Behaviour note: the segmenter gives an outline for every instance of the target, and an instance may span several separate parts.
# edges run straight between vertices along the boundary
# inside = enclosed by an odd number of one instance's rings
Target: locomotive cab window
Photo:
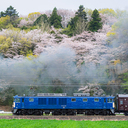
[[[111,97],[110,99],[109,97],[107,100],[108,103],[111,103],[112,101]]]
[[[97,98],[94,99],[95,102],[99,102],[99,99]]]
[[[15,102],[20,103],[20,99],[18,97],[17,99],[16,97]]]
[[[33,98],[29,98],[29,102],[33,102],[35,100]]]
[[[76,102],[76,99],[74,98],[71,99],[72,102]]]
[[[85,98],[84,97],[83,102],[87,102],[87,98]]]

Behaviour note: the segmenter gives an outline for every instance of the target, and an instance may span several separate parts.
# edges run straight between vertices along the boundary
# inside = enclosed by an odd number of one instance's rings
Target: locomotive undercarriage
[[[105,115],[103,116],[108,115],[115,115],[112,111],[108,109],[109,110],[105,109],[104,110],[100,109],[80,109],[82,110],[78,109],[80,110],[74,109],[55,109],[57,110],[53,109],[55,110],[51,109],[49,110],[37,109],[18,109],[14,111],[13,109],[13,115],[50,115],[48,114],[57,115],[74,115],[78,114],[91,115]]]

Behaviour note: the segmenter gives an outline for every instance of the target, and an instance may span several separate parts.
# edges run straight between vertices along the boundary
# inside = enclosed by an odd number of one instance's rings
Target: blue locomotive
[[[87,96],[82,93],[81,94],[77,93],[74,93],[74,96],[66,96],[66,94],[64,93],[59,94],[47,93],[43,93],[36,96],[17,96],[19,95],[14,96],[13,109],[12,111],[14,115],[39,115],[48,114],[52,113],[52,115],[74,115],[78,114],[93,115],[114,115],[115,111],[114,106],[115,108],[114,101],[115,96],[107,96],[109,97],[103,96]]]

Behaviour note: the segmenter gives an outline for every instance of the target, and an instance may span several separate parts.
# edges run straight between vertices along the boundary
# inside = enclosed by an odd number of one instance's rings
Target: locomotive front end
[[[14,99],[12,106],[12,112],[14,115],[17,114],[18,108],[19,110],[21,106],[21,102],[19,101],[21,101],[20,97],[16,95],[16,96],[13,97]]]

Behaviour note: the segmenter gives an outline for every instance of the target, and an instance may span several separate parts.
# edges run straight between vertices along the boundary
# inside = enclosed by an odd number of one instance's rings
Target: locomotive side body
[[[43,115],[43,113],[48,114],[51,112],[54,115],[75,115],[77,112],[77,114],[96,115],[109,115],[114,114],[114,97],[83,97],[65,96],[40,96],[30,97],[14,96],[13,110],[13,114],[22,115]]]

